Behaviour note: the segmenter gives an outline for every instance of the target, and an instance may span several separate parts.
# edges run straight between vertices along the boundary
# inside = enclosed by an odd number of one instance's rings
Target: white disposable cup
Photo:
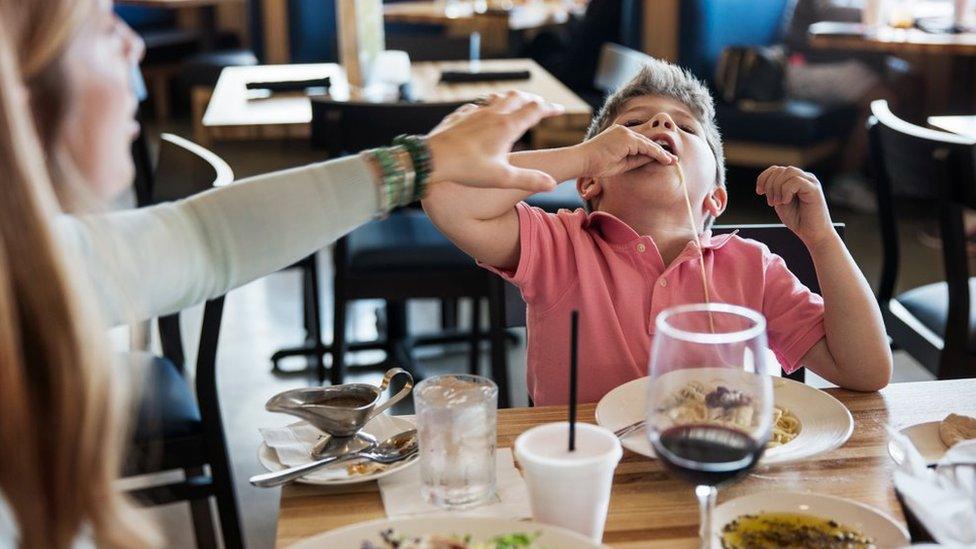
[[[590,537],[594,542],[601,543],[610,499],[614,471],[622,456],[622,449],[618,438],[611,432],[595,425],[576,423],[575,451],[568,452],[568,422],[561,422],[542,425],[528,430],[516,439],[514,449],[528,488],[533,517],[540,522],[566,528]]]

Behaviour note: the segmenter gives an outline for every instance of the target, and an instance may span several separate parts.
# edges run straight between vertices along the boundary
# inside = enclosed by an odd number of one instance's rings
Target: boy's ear
[[[716,187],[712,192],[705,197],[705,204],[704,202],[705,211],[714,218],[718,217],[723,213],[726,208],[728,199],[727,190],[723,187]]]
[[[591,201],[597,198],[602,192],[602,186],[598,180],[593,178],[584,178],[582,177],[577,179],[577,188],[578,192],[584,201]]]

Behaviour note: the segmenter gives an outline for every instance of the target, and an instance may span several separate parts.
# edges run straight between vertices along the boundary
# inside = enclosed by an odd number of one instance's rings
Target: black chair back
[[[313,147],[325,149],[333,157],[370,148],[389,145],[393,138],[400,134],[425,134],[435,127],[443,118],[461,106],[463,102],[435,103],[373,103],[333,101],[327,98],[312,98],[311,140]]]
[[[868,123],[883,248],[883,263],[878,297],[889,331],[895,342],[941,378],[972,377],[970,331],[971,301],[966,229],[964,223],[964,210],[976,209],[976,139],[913,125],[895,116],[882,99],[871,104],[872,116]],[[945,334],[938,334],[899,303],[895,295],[900,263],[899,234],[894,198],[897,191],[932,197],[938,222],[948,305],[944,312]]]
[[[962,282],[960,289],[969,294],[965,282],[968,278],[967,257],[962,224],[962,208],[976,208],[976,189],[973,169],[976,140],[954,134],[917,126],[900,119],[891,112],[885,100],[871,103],[872,115],[869,125],[872,158],[879,209],[884,257],[881,281],[879,287],[879,299],[883,304],[893,297],[897,280],[900,258],[897,221],[894,208],[895,189],[912,190],[913,195],[931,196],[940,203],[940,225],[947,279],[952,289],[953,281]]]

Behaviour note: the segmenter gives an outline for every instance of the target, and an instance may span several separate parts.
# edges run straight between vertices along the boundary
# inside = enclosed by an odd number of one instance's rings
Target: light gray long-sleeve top
[[[64,215],[57,222],[57,232],[91,276],[106,320],[113,325],[168,314],[220,295],[234,288],[285,267],[335,241],[378,213],[377,185],[367,164],[358,155],[253,177],[176,202],[144,208],[83,217]]]

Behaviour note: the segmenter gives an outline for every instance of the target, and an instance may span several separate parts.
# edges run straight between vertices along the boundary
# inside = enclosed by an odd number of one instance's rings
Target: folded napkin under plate
[[[892,443],[897,446],[904,456],[894,474],[895,487],[906,508],[906,515],[911,514],[931,537],[934,541],[947,546],[976,546],[976,465],[976,440],[958,443],[950,449],[934,469],[928,467],[925,460],[908,437],[891,429]],[[953,463],[970,465],[952,468]]]
[[[283,427],[258,429],[265,443],[259,454],[259,461],[271,471],[312,462],[311,450],[323,433],[305,421],[299,421]],[[299,482],[315,484],[345,484],[378,479],[395,471],[406,467],[416,461],[416,456],[388,466],[380,465],[370,467],[362,473],[354,475],[349,472],[350,466],[368,462],[368,460],[353,460],[327,466],[302,478]],[[400,432],[414,428],[413,423],[398,417],[381,414],[372,419],[364,426],[363,431],[373,436],[380,442]]]

